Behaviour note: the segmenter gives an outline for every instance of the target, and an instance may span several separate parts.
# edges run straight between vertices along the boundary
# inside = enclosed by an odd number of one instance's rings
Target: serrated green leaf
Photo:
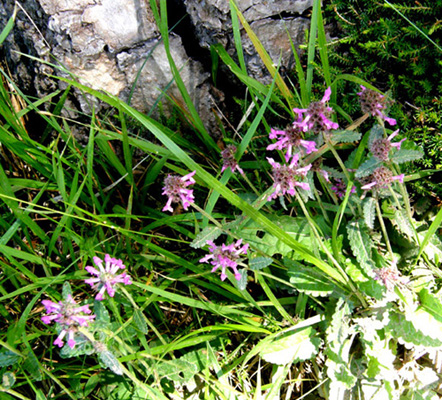
[[[0,367],[7,367],[16,364],[21,358],[19,355],[11,351],[7,350],[0,352]]]
[[[370,148],[375,140],[382,139],[384,136],[384,131],[383,127],[377,124],[375,124],[371,129],[369,135],[368,143],[368,147]]]
[[[241,276],[240,280],[235,280],[236,285],[239,291],[240,290],[245,290],[247,286],[247,271],[246,269],[242,269],[237,272],[239,272]]]
[[[99,322],[105,325],[111,324],[110,323],[110,316],[108,311],[102,301],[95,300],[94,303],[94,312],[96,316],[95,321],[95,323]]]
[[[368,276],[372,276],[373,263],[371,254],[371,250],[373,246],[370,236],[359,219],[351,222],[347,225],[347,230],[350,246],[354,255],[358,261],[362,269]]]
[[[418,293],[421,306],[435,318],[442,323],[442,302],[441,298],[431,293],[427,289],[423,289]]]
[[[362,135],[359,132],[355,131],[340,131],[342,132],[337,132],[332,135],[332,141],[336,143],[353,143],[360,140]]]
[[[421,331],[417,329],[413,322],[406,319],[410,318],[417,322],[416,319],[409,315],[407,310],[407,318],[403,315],[398,313],[391,313],[388,327],[392,334],[408,347],[411,345],[414,346],[424,346],[428,348],[435,348],[439,349],[442,345],[442,336],[439,330],[439,338],[430,337],[426,335]],[[437,330],[431,334],[438,334]]]
[[[401,148],[401,149],[394,153],[392,157],[389,159],[394,163],[399,164],[403,163],[417,160],[423,157],[423,153],[421,151],[417,150]]]
[[[327,360],[326,359],[327,374],[333,382],[338,382],[348,389],[352,388],[355,384],[357,379],[350,370],[350,350],[354,337],[354,328],[350,326],[349,319],[353,307],[341,297],[338,301],[330,323],[326,331],[327,346],[326,350]]]
[[[362,269],[354,264],[348,261],[345,271],[353,281],[357,283],[358,288],[367,295],[376,299],[379,300],[383,299],[386,290],[385,287],[372,277],[366,275],[363,271],[372,267],[369,265]]]
[[[273,261],[272,258],[266,257],[255,257],[249,261],[249,267],[251,270],[258,271],[263,269],[270,265]]]
[[[95,350],[92,343],[84,336],[80,334],[75,334],[75,346],[73,349],[66,343],[62,348],[59,353],[62,358],[70,358],[77,357],[81,355],[89,355],[94,354]]]
[[[5,372],[2,377],[2,385],[4,389],[8,389],[12,388],[16,381],[16,379],[14,373],[10,372]]]
[[[66,280],[63,284],[62,291],[62,296],[65,301],[68,297],[72,297],[72,290],[69,282],[67,281]]]
[[[103,367],[108,368],[117,375],[123,375],[123,371],[117,359],[113,353],[108,350],[104,350],[98,353],[98,358],[100,363]]]
[[[23,369],[32,376],[33,379],[37,381],[41,381],[42,379],[42,374],[40,368],[38,359],[32,351],[29,351],[27,355],[23,364]]]
[[[263,232],[259,225],[252,221],[251,221],[237,234],[251,245],[262,251],[267,255],[272,256],[275,254],[280,254],[284,256],[293,253],[293,248],[286,244],[270,233]],[[277,216],[269,215],[268,218],[289,235],[300,243],[310,247],[311,243],[310,228],[306,219],[301,217]]]
[[[317,297],[318,296],[328,296],[334,292],[339,293],[340,291],[331,281],[329,278],[313,267],[306,267],[300,264],[285,258],[284,263],[288,268],[287,272],[290,278],[289,281],[295,286],[298,291]]]
[[[356,177],[359,178],[365,177],[371,175],[374,171],[374,170],[382,165],[382,161],[381,161],[374,157],[371,157],[362,164],[358,169],[355,174]]]
[[[135,309],[134,312],[133,316],[133,320],[135,325],[143,334],[147,334],[148,332],[148,327],[145,319],[143,314],[139,309]]]
[[[215,226],[207,226],[207,227],[203,229],[200,233],[198,233],[194,239],[190,244],[191,248],[199,248],[204,247],[207,243],[207,241],[211,241],[215,240],[222,234],[222,230],[219,228]]]
[[[319,338],[312,337],[317,333],[311,326],[300,330],[289,332],[281,336],[274,339],[269,343],[265,347],[260,353],[261,357],[268,362],[279,365],[285,365],[290,363],[294,363],[311,359],[313,357],[317,354],[321,341]]]
[[[363,209],[363,215],[365,224],[371,229],[374,229],[374,222],[376,214],[375,205],[375,199],[371,197],[369,197],[365,199],[364,200],[362,205]]]
[[[155,369],[160,376],[176,382],[184,383],[190,380],[198,371],[197,365],[190,362],[182,358],[174,360],[166,361],[166,360],[156,365]]]

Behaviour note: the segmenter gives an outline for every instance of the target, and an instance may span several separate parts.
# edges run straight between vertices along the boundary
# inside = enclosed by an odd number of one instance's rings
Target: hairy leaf
[[[360,140],[362,135],[358,132],[354,131],[340,131],[342,132],[337,132],[332,135],[332,141],[336,143],[352,143]]]
[[[372,275],[373,262],[372,259],[371,250],[373,246],[371,239],[368,233],[362,224],[361,220],[354,220],[347,225],[347,230],[349,242],[353,253],[360,265],[363,270],[368,276]]]
[[[311,359],[313,357],[317,354],[321,341],[319,338],[313,337],[316,333],[315,329],[308,327],[301,330],[292,331],[274,339],[268,344],[265,347],[260,353],[263,359],[268,362],[279,365],[285,365],[289,363],[294,363]]]
[[[0,367],[7,367],[16,364],[21,358],[19,355],[11,351],[7,350],[0,352]]]
[[[199,248],[204,247],[207,243],[207,241],[211,241],[215,240],[222,234],[222,230],[219,228],[215,226],[207,226],[207,227],[197,234],[193,241],[189,244],[193,248]]]
[[[399,164],[403,163],[417,160],[423,157],[423,153],[421,151],[417,150],[401,148],[400,150],[393,154],[392,158],[391,156],[391,161],[394,163]]]
[[[376,215],[375,206],[375,201],[376,200],[371,197],[365,198],[362,205],[363,209],[363,215],[365,224],[371,229],[374,229],[374,220]]]
[[[106,349],[101,351],[98,354],[98,358],[100,363],[104,368],[108,368],[117,375],[123,375],[123,371],[117,359],[114,354],[110,351]]]
[[[409,315],[413,312],[407,311],[407,318],[405,315],[397,313],[391,313],[388,328],[397,339],[408,347],[413,346],[424,346],[428,348],[440,348],[442,345],[442,336],[440,326],[435,326],[435,324],[431,324],[427,327],[423,326],[416,327],[415,324],[417,325],[421,324],[423,319],[418,315]],[[429,329],[433,328],[436,327],[435,331],[429,332],[432,336],[423,333],[419,328],[425,329],[428,334]]]
[[[356,172],[355,177],[360,178],[365,177],[371,175],[374,171],[374,170],[382,165],[382,161],[381,161],[374,157],[372,157],[367,160],[360,166]]]
[[[249,261],[249,267],[251,270],[258,271],[263,269],[270,265],[273,261],[272,258],[266,257],[255,257]]]
[[[143,334],[147,334],[148,332],[148,327],[145,319],[143,314],[139,309],[135,309],[134,312],[133,317],[133,321],[135,325]]]

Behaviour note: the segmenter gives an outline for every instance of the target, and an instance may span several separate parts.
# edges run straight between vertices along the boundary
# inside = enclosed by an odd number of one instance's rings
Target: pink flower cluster
[[[302,139],[303,135],[302,131],[300,127],[293,125],[285,130],[278,130],[271,128],[271,131],[269,135],[269,139],[278,139],[275,143],[268,145],[267,150],[282,150],[286,148],[287,150],[285,157],[287,163],[293,155],[293,150],[302,147],[307,155],[318,150],[316,148],[316,143],[312,141],[307,141]]]
[[[196,171],[194,171],[182,177],[177,175],[173,175],[169,174],[164,181],[164,185],[162,194],[168,196],[168,200],[162,211],[168,211],[173,212],[173,208],[171,206],[172,203],[177,203],[181,202],[185,210],[187,210],[190,204],[194,202],[193,190],[186,188],[190,185],[194,184],[195,180],[192,178]]]
[[[229,168],[232,172],[233,173],[234,173],[236,169],[240,174],[244,175],[244,171],[239,167],[238,163],[235,158],[235,154],[237,150],[236,146],[231,144],[231,145],[226,146],[226,147],[221,153],[222,158],[223,160],[223,164],[221,172]]]
[[[391,149],[394,148],[400,150],[402,142],[406,140],[405,138],[395,143],[391,142],[394,137],[399,133],[399,130],[395,130],[391,135],[386,138],[375,139],[370,146],[370,150],[373,155],[377,158],[382,161],[389,161],[389,154]]]
[[[295,153],[292,158],[291,162],[288,164],[282,165],[276,162],[271,158],[266,158],[272,167],[272,175],[274,182],[274,191],[268,198],[269,201],[285,194],[295,195],[295,187],[299,187],[305,190],[309,190],[309,186],[308,183],[302,181],[306,176],[308,172],[311,168],[311,164],[304,167],[298,168],[299,153]]]
[[[404,182],[404,174],[396,175],[398,176],[393,176],[393,173],[389,169],[384,166],[375,169],[371,177],[372,181],[369,183],[361,187],[363,190],[378,189],[386,188],[394,181],[398,181],[402,183]]]
[[[221,268],[221,280],[223,281],[227,278],[226,269],[231,268],[237,281],[241,279],[241,275],[237,269],[238,263],[241,261],[240,256],[243,254],[247,254],[248,244],[242,245],[242,239],[239,239],[238,241],[229,245],[223,244],[220,246],[215,245],[214,241],[207,241],[210,253],[200,260],[201,263],[205,263],[210,262],[214,266],[211,272],[215,272],[219,268]]]
[[[294,121],[294,125],[299,127],[304,132],[310,131],[315,133],[326,132],[339,127],[337,123],[334,122],[330,119],[333,109],[325,104],[330,100],[331,88],[328,86],[321,101],[317,102],[312,102],[307,109],[294,108],[293,110],[298,114],[298,121]]]
[[[62,329],[54,344],[60,347],[64,346],[63,338],[68,334],[68,346],[73,349],[75,346],[75,335],[78,331],[78,327],[87,327],[91,321],[95,318],[95,315],[91,315],[91,310],[89,309],[89,305],[79,306],[69,294],[66,299],[56,303],[49,300],[43,300],[42,303],[44,306],[48,315],[42,316],[42,322],[45,324],[49,324],[53,321],[60,325]]]
[[[361,108],[364,113],[367,113],[373,116],[377,116],[389,123],[392,126],[396,125],[396,120],[385,115],[383,111],[386,109],[386,98],[382,95],[374,90],[368,89],[361,84],[361,92],[359,92]]]
[[[117,274],[118,271],[126,268],[122,261],[123,260],[113,258],[107,253],[104,260],[105,265],[103,267],[103,261],[98,257],[93,257],[93,262],[98,268],[98,269],[91,266],[86,266],[85,269],[91,274],[95,276],[84,281],[98,292],[95,299],[100,301],[103,300],[105,291],[106,291],[110,297],[114,297],[115,293],[115,289],[114,286],[119,283],[123,283],[129,286],[132,282],[130,276],[125,272]]]

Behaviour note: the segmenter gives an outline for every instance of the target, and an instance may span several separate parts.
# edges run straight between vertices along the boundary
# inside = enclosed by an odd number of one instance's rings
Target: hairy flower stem
[[[321,248],[327,256],[331,262],[337,269],[346,282],[349,286],[352,291],[358,298],[363,306],[363,307],[367,307],[367,304],[361,293],[359,291],[353,284],[353,283],[338,262],[333,256],[324,244],[318,232],[314,223],[309,214],[301,197],[297,191],[296,194],[296,198],[309,224],[311,229],[319,244]]]
[[[329,148],[338,162],[345,175],[347,180],[347,184],[353,185],[353,181],[349,174],[347,169],[339,155],[333,145],[331,140],[328,138],[326,138],[326,142]],[[362,211],[361,206],[357,204],[359,215],[362,215]],[[353,214],[355,214],[353,208],[349,205]]]
[[[323,203],[316,188],[316,187],[313,186],[313,191],[316,199],[319,205],[325,220],[326,220],[329,225],[331,225],[332,224],[328,216],[327,212],[324,207]],[[322,182],[321,183],[322,185]]]
[[[241,175],[243,178],[247,183],[252,190],[258,197],[258,198],[261,196],[260,192],[259,192],[248,178],[246,174],[245,173]]]
[[[343,162],[333,145],[332,141],[325,135],[324,135],[326,139],[326,142],[329,148],[338,162],[345,175],[348,182],[352,181],[351,180],[351,178],[346,167]]]
[[[375,198],[375,206],[377,215],[386,244],[392,260],[394,259],[394,257],[390,242],[388,236],[385,224],[382,215],[380,207],[378,198],[376,196]]]

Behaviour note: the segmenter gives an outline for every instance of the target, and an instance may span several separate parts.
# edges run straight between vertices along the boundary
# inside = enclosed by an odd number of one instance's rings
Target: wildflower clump
[[[360,187],[364,190],[388,188],[389,185],[394,181],[398,181],[402,183],[404,182],[404,174],[396,175],[398,176],[393,176],[393,172],[384,166],[382,166],[376,169],[375,169],[369,180],[371,182]]]
[[[316,143],[312,141],[307,141],[302,139],[303,137],[301,128],[294,123],[291,127],[290,125],[286,130],[278,130],[271,128],[271,131],[269,135],[269,139],[277,139],[276,142],[267,146],[267,150],[280,150],[287,149],[285,156],[286,163],[288,162],[292,156],[295,149],[300,149],[307,154],[317,151],[316,147]]]
[[[361,108],[364,113],[367,113],[373,116],[377,116],[389,123],[392,126],[396,125],[396,120],[385,115],[384,111],[387,107],[386,103],[387,103],[385,96],[382,95],[374,90],[368,89],[362,85],[360,86],[362,91],[358,93],[360,101]]]
[[[226,146],[226,147],[221,153],[222,158],[223,160],[223,164],[221,172],[222,172],[228,168],[234,173],[236,169],[240,174],[244,175],[244,171],[239,167],[238,163],[235,158],[235,154],[237,150],[236,146],[231,144],[231,145]]]
[[[229,245],[223,244],[220,246],[215,245],[214,241],[207,241],[210,253],[201,259],[200,260],[201,263],[205,263],[210,262],[214,266],[210,272],[215,272],[219,268],[221,268],[221,280],[223,281],[227,278],[226,269],[231,268],[235,277],[238,281],[241,279],[241,275],[238,270],[237,267],[241,260],[240,256],[247,253],[249,245],[247,244],[242,245],[242,239],[240,239]]]
[[[295,195],[295,187],[299,187],[305,190],[309,190],[309,186],[308,183],[302,181],[306,176],[308,172],[311,168],[311,164],[304,167],[298,168],[299,153],[294,154],[290,163],[282,165],[276,162],[271,158],[266,158],[272,167],[272,177],[274,181],[274,191],[268,198],[269,201],[285,194]]]
[[[169,174],[164,181],[164,185],[162,194],[168,196],[167,204],[163,207],[162,211],[168,211],[173,212],[173,208],[171,206],[172,203],[177,203],[181,202],[184,209],[187,210],[190,204],[194,202],[193,190],[186,188],[195,183],[195,180],[192,178],[196,171],[194,171],[182,177],[177,175],[173,175]]]
[[[400,150],[402,142],[407,139],[405,138],[396,143],[392,143],[392,139],[399,133],[399,130],[395,130],[388,138],[378,138],[373,141],[370,147],[370,150],[373,156],[382,161],[389,161],[389,154],[391,149],[394,148],[397,150]]]
[[[91,274],[95,276],[84,281],[98,292],[95,299],[100,301],[103,300],[105,291],[106,291],[110,297],[114,297],[115,293],[115,287],[119,282],[129,286],[132,282],[130,276],[125,272],[118,274],[119,270],[123,270],[126,268],[122,261],[123,260],[112,258],[109,254],[105,254],[104,265],[103,267],[103,261],[98,257],[93,257],[93,262],[99,268],[95,268],[91,266],[86,266],[85,269]]]
[[[68,338],[68,346],[73,349],[76,343],[75,338],[79,327],[87,327],[91,321],[93,321],[95,317],[89,308],[89,305],[79,306],[77,304],[71,295],[67,295],[65,299],[56,303],[49,300],[43,300],[42,303],[46,310],[47,315],[43,316],[41,319],[44,324],[49,324],[54,321],[60,326],[61,330],[57,338],[53,343],[61,348],[64,344],[63,339],[67,334]]]
[[[294,125],[300,128],[303,132],[307,132],[307,131],[315,133],[327,132],[333,129],[337,129],[340,125],[330,120],[333,110],[333,109],[325,104],[330,100],[331,88],[328,86],[321,101],[311,103],[307,109],[294,108],[293,111],[298,114],[298,121],[294,122]]]

